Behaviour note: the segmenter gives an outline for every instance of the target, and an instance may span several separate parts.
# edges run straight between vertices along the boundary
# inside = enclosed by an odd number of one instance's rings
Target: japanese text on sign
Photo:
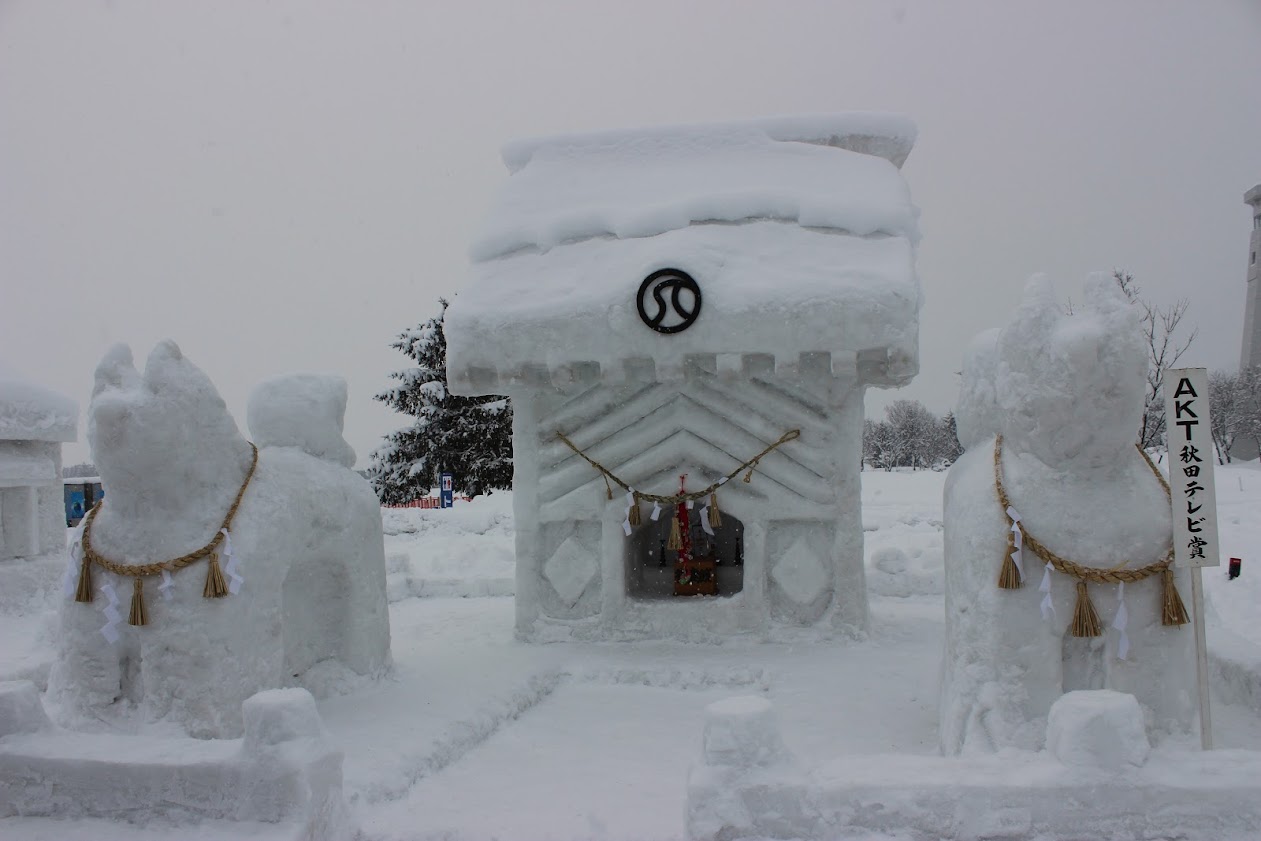
[[[1204,368],[1168,369],[1166,376],[1167,437],[1175,555],[1175,565],[1181,567],[1219,566],[1214,475],[1214,450],[1211,435],[1207,373]]]

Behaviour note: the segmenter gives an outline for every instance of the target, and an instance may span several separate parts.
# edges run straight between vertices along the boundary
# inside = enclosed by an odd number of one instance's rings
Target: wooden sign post
[[[1207,652],[1205,636],[1202,567],[1220,564],[1214,477],[1214,448],[1211,435],[1207,370],[1203,368],[1168,369],[1165,381],[1167,422],[1166,437],[1168,447],[1175,558],[1175,567],[1190,567],[1192,579],[1192,593],[1202,745],[1204,751],[1213,748],[1209,702]]]

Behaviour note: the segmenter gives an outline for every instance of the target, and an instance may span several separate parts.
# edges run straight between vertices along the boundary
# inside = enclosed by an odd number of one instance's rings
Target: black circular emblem
[[[641,320],[653,330],[666,334],[681,332],[691,326],[699,317],[702,301],[701,291],[695,280],[685,272],[677,269],[663,269],[650,274],[641,284],[637,298],[637,306]]]

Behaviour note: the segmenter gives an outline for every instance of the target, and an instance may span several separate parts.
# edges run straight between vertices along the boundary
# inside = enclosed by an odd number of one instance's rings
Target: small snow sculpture
[[[16,557],[29,558],[59,552],[64,545],[65,511],[61,481],[61,444],[77,439],[78,405],[70,399],[27,380],[0,366],[0,561]]]
[[[87,521],[72,550],[75,558],[67,573],[67,600],[63,605],[59,646],[49,681],[50,713],[69,726],[123,717],[136,709],[145,720],[170,722],[196,737],[225,738],[242,733],[241,702],[259,691],[292,685],[317,663],[338,664],[360,674],[374,674],[389,665],[389,634],[380,510],[370,486],[346,467],[354,458],[340,434],[347,389],[340,379],[305,376],[265,383],[251,396],[249,414],[261,450],[244,440],[210,380],[168,340],[154,348],[141,375],[126,345],[113,347],[98,366],[89,416],[89,440],[108,496]],[[285,422],[305,427],[286,434]]]
[[[940,714],[941,745],[946,753],[1042,747],[1050,706],[1067,691],[1110,688],[1135,695],[1154,731],[1186,730],[1192,717],[1192,634],[1175,623],[1186,620],[1174,588],[1177,576],[1166,568],[1171,538],[1170,504],[1162,479],[1134,445],[1143,406],[1147,358],[1137,314],[1109,276],[1093,275],[1087,282],[1084,309],[1065,315],[1045,277],[1032,278],[1012,324],[977,337],[966,356],[957,418],[960,439],[968,449],[951,470],[945,489],[946,634]]]

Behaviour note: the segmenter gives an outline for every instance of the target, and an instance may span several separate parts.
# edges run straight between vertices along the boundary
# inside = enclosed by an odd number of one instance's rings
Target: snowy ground
[[[446,511],[385,511],[395,670],[393,678],[319,704],[327,727],[345,751],[345,790],[365,839],[681,839],[688,767],[699,754],[703,709],[711,701],[734,694],[763,693],[776,704],[788,746],[808,764],[845,754],[936,753],[936,693],[942,629],[941,473],[865,472],[863,502],[873,626],[869,641],[766,644],[737,640],[715,647],[671,643],[522,645],[513,640],[511,495],[500,494]],[[1261,468],[1230,467],[1218,470],[1218,495],[1224,557],[1244,557],[1244,576],[1227,582],[1224,568],[1205,572],[1216,701],[1213,712],[1217,746],[1261,749],[1261,526],[1253,515],[1261,506]],[[0,568],[0,680],[22,677],[43,681],[50,657],[48,610],[58,595],[59,565]],[[20,818],[0,821],[0,838],[15,839],[273,838],[274,830],[256,824],[174,828]]]

